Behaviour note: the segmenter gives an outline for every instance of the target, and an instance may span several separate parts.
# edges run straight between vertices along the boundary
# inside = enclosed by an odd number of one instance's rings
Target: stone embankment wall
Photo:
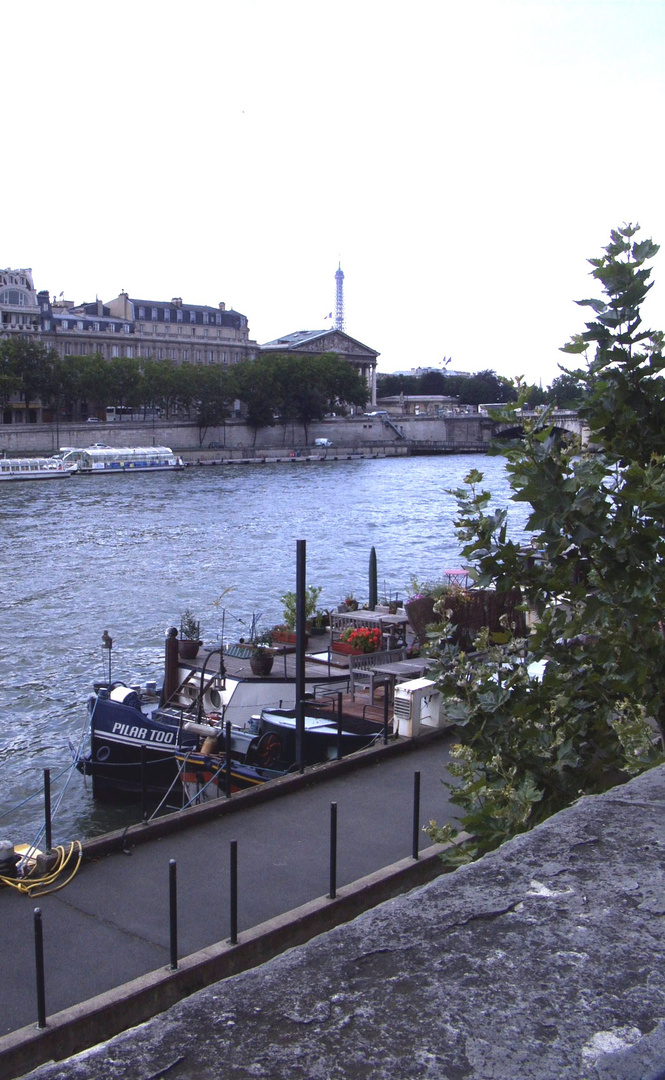
[[[147,422],[81,423],[70,425],[0,425],[0,455],[13,456],[56,453],[64,447],[81,447],[100,441],[114,446],[167,445],[190,460],[198,458],[233,458],[267,454],[287,456],[292,452],[311,452],[319,450],[315,445],[316,438],[328,438],[336,450],[393,454],[420,452],[470,452],[486,450],[491,440],[492,424],[487,417],[471,414],[441,418],[415,417],[387,423],[383,418],[366,416],[326,421],[310,425],[307,434],[300,425],[277,426],[256,431],[239,421],[231,421],[222,426],[200,430],[196,424],[180,422]]]

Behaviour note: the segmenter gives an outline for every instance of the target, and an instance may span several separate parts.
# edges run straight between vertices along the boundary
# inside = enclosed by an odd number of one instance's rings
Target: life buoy
[[[263,767],[268,768],[279,760],[282,755],[282,741],[280,736],[273,732],[266,732],[259,740],[254,755],[257,764]]]

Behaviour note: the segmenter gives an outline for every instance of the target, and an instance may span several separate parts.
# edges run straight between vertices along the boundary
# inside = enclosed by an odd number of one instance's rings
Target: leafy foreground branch
[[[567,373],[587,386],[585,414],[592,435],[588,450],[554,430],[547,412],[527,426],[519,445],[503,446],[514,500],[529,503],[532,550],[528,553],[506,537],[507,511],[489,511],[490,494],[481,488],[483,475],[474,470],[465,479],[467,486],[455,492],[459,504],[458,531],[478,585],[503,591],[519,586],[536,625],[528,639],[497,645],[485,631],[476,643],[478,655],[451,654],[444,599],[437,607],[444,620],[429,636],[447,714],[459,724],[460,739],[449,767],[451,801],[462,810],[459,823],[475,838],[454,850],[452,860],[465,862],[528,829],[583,795],[601,792],[665,760],[665,454],[663,333],[642,329],[640,306],[651,286],[645,264],[659,249],[649,240],[639,243],[633,239],[639,227],[628,225],[613,232],[601,258],[589,260],[605,297],[578,302],[592,309],[595,318],[561,351],[583,356],[587,367]],[[437,842],[456,838],[457,828],[429,823],[428,835]],[[514,421],[516,405],[496,416]]]

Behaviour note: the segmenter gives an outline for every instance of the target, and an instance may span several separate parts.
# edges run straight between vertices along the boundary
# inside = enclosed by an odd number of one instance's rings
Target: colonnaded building
[[[319,331],[298,331],[261,345],[250,338],[248,318],[221,302],[216,306],[186,303],[180,297],[159,301],[133,298],[123,291],[112,301],[76,304],[63,298],[52,297],[48,290],[35,291],[31,268],[0,270],[0,339],[17,338],[40,343],[55,350],[60,357],[98,354],[108,360],[121,357],[180,363],[231,365],[255,358],[263,353],[284,352],[307,355],[333,351],[348,360],[366,380],[372,402],[376,403],[376,366],[379,353],[362,344],[337,327]],[[2,410],[2,422],[7,423],[41,422],[41,404],[15,400]]]

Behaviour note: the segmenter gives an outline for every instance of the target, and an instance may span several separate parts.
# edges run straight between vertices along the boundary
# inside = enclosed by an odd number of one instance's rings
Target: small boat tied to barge
[[[112,680],[96,685],[88,702],[89,728],[87,745],[77,752],[72,748],[78,770],[92,779],[93,796],[113,800],[156,796],[174,806],[221,797],[281,776],[299,766],[296,739],[296,678],[284,670],[284,675],[254,676],[248,663],[221,648],[202,651],[194,660],[183,661],[178,654],[177,632],[174,627],[166,638],[163,687],[148,681],[143,688]],[[349,679],[341,670],[320,663],[309,665],[305,683],[306,712],[301,756],[308,766],[370,746],[384,734],[384,722],[363,717],[343,716],[334,708]]]

